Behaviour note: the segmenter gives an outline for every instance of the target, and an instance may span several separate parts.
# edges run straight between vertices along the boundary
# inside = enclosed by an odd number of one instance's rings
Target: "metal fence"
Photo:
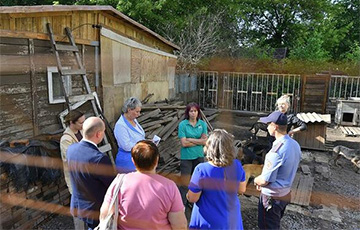
[[[200,71],[202,72],[198,72],[198,79],[197,83],[199,92],[199,104],[204,107],[210,108],[214,108],[218,107],[218,101],[219,93],[218,89],[219,83],[218,72],[210,71]]]
[[[350,97],[360,97],[360,76],[351,76],[335,75],[331,75],[330,81],[329,98],[330,99],[347,99]]]
[[[249,73],[229,72],[222,72],[219,76],[219,72],[199,72],[198,76],[199,80],[200,99],[199,103],[205,107],[214,107],[213,105],[223,108],[236,110],[255,111],[267,112],[274,111],[277,98],[283,95],[289,95],[292,102],[292,107],[289,109],[293,111],[298,111],[300,106],[300,96],[301,80],[300,75],[284,74]],[[211,98],[211,104],[209,102]]]

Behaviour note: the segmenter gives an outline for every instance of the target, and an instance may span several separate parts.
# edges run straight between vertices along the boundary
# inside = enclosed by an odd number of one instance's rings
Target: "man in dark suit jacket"
[[[100,152],[97,146],[102,140],[105,134],[105,127],[104,123],[100,118],[94,117],[90,117],[83,123],[83,130],[84,136],[81,142],[70,145],[67,151],[69,170],[70,168],[70,178],[73,189],[71,200],[70,208],[72,215],[84,221],[91,230],[99,224],[99,213],[105,194],[115,175],[111,162],[108,156]]]

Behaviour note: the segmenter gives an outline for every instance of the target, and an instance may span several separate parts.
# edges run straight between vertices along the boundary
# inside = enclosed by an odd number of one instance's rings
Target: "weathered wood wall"
[[[102,25],[140,43],[171,53],[174,49],[153,36],[130,23],[119,18],[114,12],[110,11],[93,10],[93,11],[75,11],[69,11],[25,13],[4,13],[0,14],[0,28],[1,32],[4,36],[19,37],[44,39],[48,39],[46,27],[47,22],[51,23],[53,30],[57,40],[62,40],[65,35],[64,28],[68,27],[72,29],[74,38],[76,39],[78,44],[89,44],[93,41],[100,41],[99,29],[91,27],[94,25]]]
[[[149,101],[163,100],[166,98],[172,98],[175,94],[175,82],[174,84],[176,59],[141,49],[128,46],[101,35],[101,57],[102,75],[103,99],[105,111],[105,115],[110,123],[116,122],[121,112],[121,107],[126,99],[132,96],[142,99],[151,93],[155,94]]]
[[[6,38],[2,37],[0,40],[0,92],[1,101],[0,105],[1,109],[0,126],[0,140],[4,139],[11,140],[31,137],[39,134],[57,130],[61,128],[57,115],[66,108],[63,104],[49,104],[48,91],[47,66],[56,66],[55,56],[51,50],[50,42],[41,40],[14,38]],[[84,58],[90,84],[94,89],[94,47],[80,45],[79,48],[84,50]],[[80,78],[72,77],[72,86],[73,94],[79,94],[83,92],[82,83]],[[64,66],[70,66],[75,69],[74,64],[75,59],[69,56],[73,54],[68,53],[60,57]],[[88,108],[83,108],[84,112]]]
[[[315,123],[307,123],[307,130],[305,131],[296,133],[294,139],[298,141],[298,142],[302,148],[318,150],[324,150],[326,149],[325,145],[326,137],[326,128],[327,124],[324,122],[317,122]]]

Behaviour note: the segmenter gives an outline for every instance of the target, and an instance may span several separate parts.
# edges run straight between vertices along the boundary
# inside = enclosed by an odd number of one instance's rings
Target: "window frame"
[[[53,85],[54,83],[53,78],[53,74],[55,73],[59,73],[58,68],[55,66],[48,66],[47,69],[47,73],[48,91],[49,103],[52,104],[66,103],[65,102],[65,98],[64,96],[60,97],[54,97],[54,90]],[[70,75],[66,75],[65,78],[65,90],[70,94],[68,95],[72,95],[72,80]],[[69,67],[63,67],[63,69],[72,69]]]

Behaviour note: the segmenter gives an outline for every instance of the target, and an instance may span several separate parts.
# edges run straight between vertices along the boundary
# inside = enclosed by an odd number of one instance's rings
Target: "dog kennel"
[[[314,112],[312,113],[298,113],[297,116],[299,119],[306,123],[307,127],[306,131],[299,132],[294,134],[294,139],[298,141],[299,145],[303,148],[317,150],[326,150],[325,144],[326,142],[326,129],[327,125],[331,123],[331,114],[319,114]]]
[[[351,100],[338,100],[337,103],[337,107],[335,117],[335,123],[339,125],[341,125],[360,126],[360,100],[354,98]]]

